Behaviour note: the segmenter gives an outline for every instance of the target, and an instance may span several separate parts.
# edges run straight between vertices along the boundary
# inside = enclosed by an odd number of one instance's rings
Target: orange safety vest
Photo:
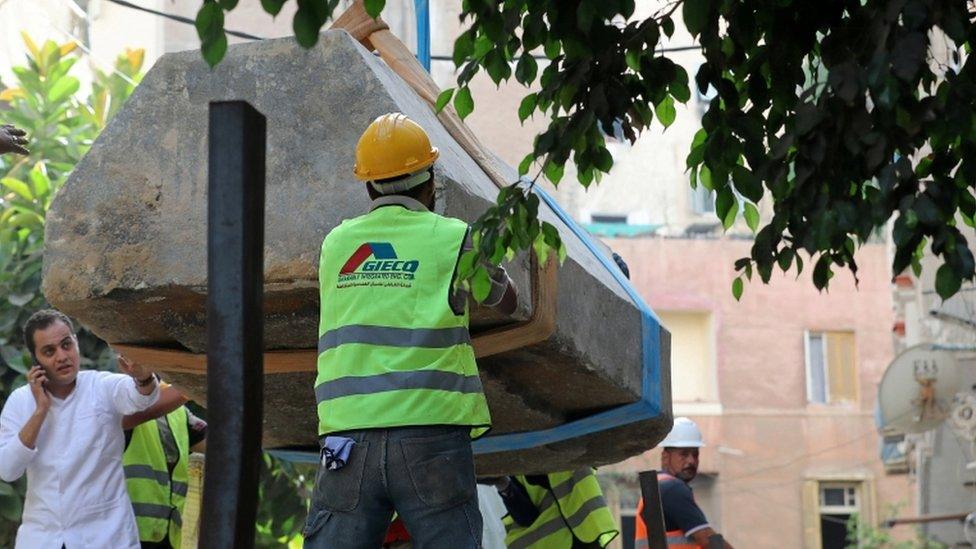
[[[643,514],[644,502],[642,497],[638,504],[635,526],[635,549],[645,549],[649,548],[648,541],[647,528],[643,518]],[[699,546],[691,539],[685,536],[679,528],[678,530],[666,531],[666,538],[668,549],[699,549]],[[679,480],[674,477],[665,473],[658,473],[657,478],[659,483],[666,480]]]

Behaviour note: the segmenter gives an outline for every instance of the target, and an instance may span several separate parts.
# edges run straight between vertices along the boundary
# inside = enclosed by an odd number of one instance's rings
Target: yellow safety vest
[[[393,205],[380,207],[367,214],[344,222],[323,240],[319,273],[321,298],[317,374],[315,385],[320,435],[346,430],[425,425],[453,425],[472,426],[472,437],[482,434],[491,423],[468,331],[469,314],[456,315],[449,305],[457,261],[468,227],[459,220]]]
[[[170,545],[176,549],[181,547],[182,514],[188,485],[187,467],[189,451],[189,438],[186,409],[182,406],[165,417],[178,448],[179,459],[170,477],[158,426],[156,420],[144,422],[133,429],[130,443],[123,456],[123,462],[127,488],[134,509],[141,542],[159,542],[168,536]]]
[[[574,537],[585,543],[597,542],[603,548],[619,534],[616,523],[607,505],[593,470],[588,467],[574,471],[547,474],[550,485],[549,489],[529,483],[523,475],[514,478],[525,488],[532,502],[540,512],[538,518],[528,527],[519,526],[509,514],[503,519],[506,529],[506,546],[510,549],[532,548],[545,549],[559,549],[572,547]]]

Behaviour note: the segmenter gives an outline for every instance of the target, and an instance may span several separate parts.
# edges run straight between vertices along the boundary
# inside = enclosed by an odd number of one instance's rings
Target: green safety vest
[[[538,518],[528,527],[519,526],[509,514],[503,520],[507,533],[505,542],[509,549],[529,548],[548,549],[568,549],[573,546],[573,536],[585,543],[597,542],[603,548],[619,534],[616,523],[606,503],[601,489],[592,469],[585,468],[574,471],[552,473],[547,475],[551,488],[531,484],[523,475],[514,478],[525,488],[532,502],[540,512]]]
[[[491,423],[468,331],[468,312],[456,316],[449,304],[455,271],[467,229],[465,222],[428,212],[417,212],[398,205],[382,206],[365,215],[345,221],[326,236],[322,245],[319,276],[321,298],[317,372],[315,387],[320,435],[346,430],[427,425],[459,425],[472,427],[472,436],[481,436]]]
[[[186,409],[182,406],[165,417],[179,450],[179,459],[170,477],[163,446],[156,420],[144,422],[133,429],[130,443],[123,456],[123,463],[128,493],[132,502],[141,542],[160,542],[168,535],[169,544],[176,549],[180,549],[181,542],[182,513],[188,486],[187,468],[189,452],[189,438]]]

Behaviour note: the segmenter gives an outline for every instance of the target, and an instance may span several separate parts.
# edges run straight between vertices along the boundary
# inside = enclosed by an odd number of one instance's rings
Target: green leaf
[[[552,161],[546,163],[544,170],[546,177],[553,185],[557,185],[562,178],[564,173],[564,166],[557,164]]]
[[[520,176],[526,175],[528,172],[534,159],[534,154],[530,153],[525,156],[518,166],[518,171]]]
[[[743,281],[741,276],[734,279],[732,285],[732,293],[734,298],[739,301],[742,295],[744,287]]]
[[[0,185],[9,189],[22,198],[28,201],[33,201],[34,197],[28,185],[20,180],[10,177],[6,177],[1,179],[0,180]]]
[[[576,14],[577,18],[577,28],[585,34],[588,33],[593,25],[594,18],[596,14],[596,9],[593,4],[596,0],[582,0],[578,5]]]
[[[238,0],[218,0],[220,7],[226,11],[230,11],[234,9],[238,4]]]
[[[533,248],[536,254],[536,256],[540,265],[544,265],[548,259],[551,247],[546,243],[544,234],[540,232],[533,242]]]
[[[710,6],[710,0],[685,0],[682,7],[683,20],[689,32],[693,36],[698,36],[707,25]]]
[[[675,29],[675,25],[673,19],[670,17],[666,17],[661,20],[660,25],[662,30],[667,37],[670,38],[672,37]]]
[[[222,59],[226,52],[228,44],[226,34],[222,34],[218,37],[211,40],[205,40],[201,45],[202,54],[205,60],[211,68],[215,67]]]
[[[490,277],[486,267],[478,265],[471,279],[471,287],[472,295],[477,302],[481,303],[488,297],[491,287]]]
[[[635,72],[640,72],[641,68],[641,64],[640,60],[642,53],[640,50],[628,50],[625,55],[625,59],[627,66]]]
[[[440,93],[436,101],[435,106],[435,112],[439,114],[450,101],[454,93],[455,88],[451,87],[444,90]]]
[[[761,180],[745,167],[740,165],[735,165],[732,169],[732,175],[736,190],[743,196],[751,201],[757,203],[762,199],[763,193],[763,188]]]
[[[802,269],[802,263],[798,255],[797,257],[791,248],[783,248],[777,256],[777,261],[780,267],[784,272],[788,271],[795,255],[798,264],[798,268]]]
[[[657,104],[655,111],[658,118],[665,128],[669,127],[674,121],[676,117],[676,110],[674,104],[674,98],[670,96],[666,96],[661,102]]]
[[[480,59],[484,57],[496,47],[489,37],[483,34],[478,36],[474,42],[472,57],[475,59]]]
[[[286,0],[261,0],[262,6],[265,12],[275,17],[281,10]]]
[[[49,91],[47,97],[48,101],[52,103],[59,103],[71,96],[78,91],[80,87],[80,82],[75,78],[70,76],[66,76],[56,81]]]
[[[458,67],[462,64],[464,60],[471,56],[474,51],[474,36],[475,30],[470,30],[461,33],[455,41],[453,53],[452,57],[456,67]]]
[[[195,24],[199,38],[204,42],[214,40],[219,35],[223,33],[224,17],[224,12],[217,3],[211,0],[207,0],[203,4],[197,14]]]
[[[757,231],[760,220],[760,215],[756,206],[750,202],[746,202],[744,205],[744,216],[747,224],[753,233]]]
[[[366,11],[368,15],[375,19],[379,16],[385,6],[385,0],[364,0],[364,6]]]
[[[716,198],[716,213],[718,217],[722,222],[723,226],[726,230],[733,225],[738,213],[738,202],[733,192],[730,187],[726,186],[718,191]]]
[[[536,78],[538,67],[536,60],[529,53],[524,53],[516,65],[515,74],[516,79],[521,83],[527,86],[534,82]]]
[[[531,93],[524,97],[519,106],[518,111],[520,122],[524,123],[525,120],[530,117],[535,110],[537,105],[537,93]]]
[[[293,28],[297,42],[304,48],[311,48],[317,43],[321,26],[321,22],[317,13],[311,8],[300,5],[299,9],[295,14],[293,21]]]
[[[962,279],[949,264],[945,263],[939,268],[936,273],[935,289],[939,295],[943,300],[947,300],[952,296],[957,293],[961,286]]]
[[[465,86],[460,88],[454,96],[453,104],[455,109],[462,120],[472,113],[474,109],[474,102],[469,88]]]
[[[832,274],[830,266],[831,264],[830,256],[822,253],[814,268],[813,277],[814,284],[817,289],[822,290],[827,287]]]

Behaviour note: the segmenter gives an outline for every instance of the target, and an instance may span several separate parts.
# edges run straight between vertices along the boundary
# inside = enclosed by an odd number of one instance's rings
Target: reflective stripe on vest
[[[540,514],[533,524],[527,527],[521,527],[508,515],[503,521],[507,529],[506,544],[510,549],[537,547],[571,547],[574,537],[586,543],[598,542],[601,547],[605,546],[619,534],[615,522],[607,506],[596,478],[591,469],[581,469],[576,471],[548,474],[550,489],[532,484],[523,476],[514,477],[526,490]]]
[[[647,534],[647,529],[643,517],[644,502],[643,497],[639,500],[635,522],[635,549],[647,549],[649,545]],[[699,546],[690,538],[686,537],[681,530],[666,531],[666,540],[667,544],[670,549],[698,549]],[[665,480],[679,480],[674,477],[665,473],[658,473],[657,478],[659,483]]]
[[[147,421],[133,429],[130,443],[123,456],[123,465],[128,493],[132,502],[141,542],[159,542],[168,537],[171,546],[177,549],[181,546],[182,511],[188,487],[188,476],[187,467],[189,451],[189,438],[186,409],[182,406],[162,419]],[[171,477],[169,472],[160,429],[156,421],[165,421],[168,429],[175,441],[179,456]]]
[[[383,206],[365,215],[344,222],[323,240],[319,269],[320,297],[319,354],[315,387],[320,435],[346,430],[423,425],[466,425],[474,427],[473,436],[485,432],[490,420],[468,330],[468,314],[455,315],[449,303],[455,269],[468,226],[464,222],[427,212],[418,212],[397,206]]]
[[[460,344],[470,344],[470,337],[468,329],[464,327],[433,329],[394,328],[381,326],[351,325],[328,331],[320,337],[318,344],[318,354],[344,344],[359,343],[384,346],[442,348]]]

